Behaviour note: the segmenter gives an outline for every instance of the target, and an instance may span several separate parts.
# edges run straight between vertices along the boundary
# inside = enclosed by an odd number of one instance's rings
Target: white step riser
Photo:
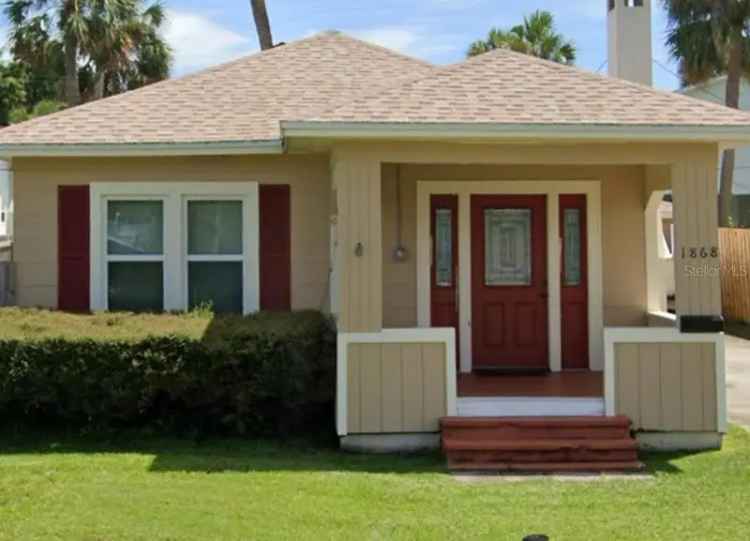
[[[457,402],[457,410],[458,416],[465,417],[526,417],[549,416],[605,416],[605,400],[597,398],[569,398],[507,397],[493,398],[459,398]]]

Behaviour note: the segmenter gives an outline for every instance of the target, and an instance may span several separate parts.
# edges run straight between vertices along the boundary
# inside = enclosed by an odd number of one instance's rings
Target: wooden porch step
[[[482,470],[547,473],[552,472],[577,472],[640,471],[642,467],[638,460],[638,445],[630,433],[631,421],[625,416],[609,417],[483,417],[479,418],[449,417],[441,419],[443,452],[447,455],[449,469],[460,471]]]
[[[440,420],[443,438],[483,441],[489,439],[525,440],[552,439],[570,440],[575,439],[589,439],[612,440],[630,437],[630,421],[625,417],[480,417],[476,418],[464,417],[447,417]]]
[[[537,451],[560,450],[585,449],[607,451],[605,450],[638,451],[638,443],[632,439],[600,440],[583,440],[579,439],[573,440],[489,440],[479,441],[443,438],[443,450],[474,451],[480,450],[489,451]]]
[[[606,463],[592,462],[527,463],[509,463],[497,462],[459,463],[453,464],[449,459],[448,466],[451,471],[476,472],[521,473],[539,473],[543,474],[566,473],[635,473],[644,471],[644,464],[638,461],[610,462]]]
[[[581,416],[565,417],[546,416],[544,417],[443,417],[440,422],[442,428],[492,428],[512,426],[556,428],[586,428],[607,427],[630,428],[631,420],[625,416]]]

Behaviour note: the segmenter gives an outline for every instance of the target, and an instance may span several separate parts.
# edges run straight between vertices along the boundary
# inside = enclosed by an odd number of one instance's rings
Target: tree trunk
[[[266,6],[265,0],[251,0],[251,4],[257,32],[260,44],[261,50],[267,50],[273,48],[273,42],[270,24]]]
[[[64,49],[65,76],[64,83],[64,96],[67,104],[72,107],[81,104],[81,97],[78,72],[78,44],[77,39],[73,36],[68,36],[65,38]]]
[[[98,100],[104,98],[105,86],[105,72],[103,69],[99,69],[96,74],[93,86],[92,101]]]
[[[724,227],[732,226],[732,204],[734,184],[735,153],[733,149],[724,151],[724,158],[721,163],[721,183],[719,191],[719,226]],[[735,109],[740,109],[740,86],[742,74],[742,66],[743,46],[741,40],[737,40],[729,55],[729,62],[727,68],[727,83],[726,106]]]

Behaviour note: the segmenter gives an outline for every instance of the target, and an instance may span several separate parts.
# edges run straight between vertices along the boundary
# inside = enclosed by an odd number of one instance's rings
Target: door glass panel
[[[159,201],[108,201],[107,206],[107,250],[109,255],[161,255],[163,251],[163,231],[164,227],[163,214],[163,203]]]
[[[242,255],[242,201],[189,201],[188,206],[188,255]]]
[[[582,271],[581,242],[582,238],[581,231],[581,213],[580,209],[564,209],[564,286],[577,286],[581,284],[582,276]]]
[[[524,286],[531,285],[532,279],[532,271],[531,252],[532,240],[531,236],[532,214],[531,209],[486,209],[484,213],[485,229],[485,285],[490,286]]]
[[[451,287],[453,284],[453,218],[451,209],[437,209],[435,217],[435,251],[436,285],[440,287]]]

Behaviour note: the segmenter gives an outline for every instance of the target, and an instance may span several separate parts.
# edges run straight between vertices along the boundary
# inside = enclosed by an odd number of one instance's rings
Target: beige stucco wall
[[[327,306],[329,255],[330,177],[328,155],[288,155],[286,156],[94,159],[14,159],[15,229],[14,258],[17,264],[18,301],[20,305],[54,308],[57,304],[57,186],[63,185],[85,184],[95,182],[128,182],[255,181],[266,184],[280,183],[291,185],[292,251],[292,305],[294,309],[319,309]]]
[[[417,229],[416,220],[417,181],[516,180],[523,181],[546,180],[600,180],[602,188],[604,322],[605,326],[640,326],[645,324],[646,307],[645,206],[644,184],[645,180],[645,167],[636,165],[620,166],[439,165],[389,165],[383,167],[383,315],[385,327],[408,327],[417,325],[416,244]],[[407,262],[395,262],[392,255],[397,239],[397,178],[401,176],[402,224],[403,242],[410,252]]]

